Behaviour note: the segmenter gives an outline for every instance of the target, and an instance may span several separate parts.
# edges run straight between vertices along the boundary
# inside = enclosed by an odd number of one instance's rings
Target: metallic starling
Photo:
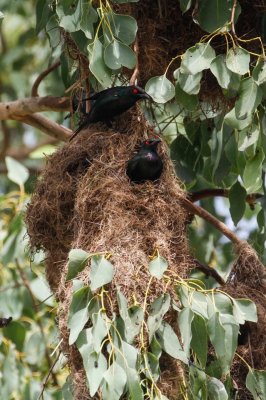
[[[85,116],[81,123],[77,129],[70,138],[71,141],[82,129],[88,127],[91,123],[95,123],[101,121],[106,123],[110,125],[110,121],[117,115],[121,114],[133,106],[138,100],[145,99],[151,100],[152,98],[141,88],[137,86],[134,85],[130,86],[123,86],[113,87],[92,95],[88,99],[94,101],[93,102],[90,111]],[[87,100],[86,98],[83,101]]]
[[[161,158],[157,152],[157,147],[161,140],[159,139],[148,139],[142,143],[141,147],[139,151],[133,158],[128,161],[127,168],[126,172],[132,182],[138,183],[142,183],[147,180],[153,181],[157,180],[160,176],[162,172],[163,168],[163,163]]]

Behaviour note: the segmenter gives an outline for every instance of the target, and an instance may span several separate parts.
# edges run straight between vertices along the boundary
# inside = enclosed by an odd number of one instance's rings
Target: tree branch
[[[69,129],[60,125],[44,116],[40,114],[34,114],[32,115],[28,115],[24,117],[20,117],[14,118],[14,119],[25,123],[29,125],[39,129],[43,132],[56,139],[60,141],[67,141],[69,137],[74,133]]]
[[[237,4],[237,0],[234,0],[231,13],[231,20],[230,18],[231,28],[232,34],[237,44],[237,36],[235,30],[235,23],[234,25],[235,13]]]
[[[238,238],[224,223],[220,221],[208,212],[202,208],[194,204],[189,200],[185,198],[181,197],[178,197],[180,202],[181,206],[191,213],[195,215],[197,215],[205,220],[211,224],[217,229],[221,232],[230,240],[236,245],[239,246],[243,244],[243,241]]]
[[[192,192],[188,194],[188,197],[191,202],[195,202],[205,198],[212,197],[224,197],[228,198],[229,196],[229,190],[225,189],[216,189],[210,188],[212,189],[204,189],[196,192]],[[246,201],[250,206],[254,205],[257,199],[261,198],[264,194],[257,193],[253,193],[246,196]]]
[[[40,74],[35,81],[32,87],[32,89],[31,93],[32,97],[39,96],[38,93],[38,88],[42,80],[51,72],[57,68],[62,64],[60,63],[62,62],[58,61],[52,65]]]
[[[69,98],[65,97],[60,97],[47,96],[43,97],[35,97],[22,99],[9,102],[0,102],[0,120],[17,119],[13,117],[23,116],[37,112],[50,111],[62,112],[70,110]]]
[[[212,276],[220,285],[225,285],[225,281],[224,280],[218,273],[215,269],[209,266],[202,263],[198,260],[194,259],[195,264],[195,268],[201,270],[204,274],[208,276]]]
[[[47,139],[39,142],[39,143],[34,146],[31,147],[23,146],[18,149],[16,148],[11,148],[10,150],[6,151],[6,154],[5,155],[15,158],[17,160],[22,160],[26,158],[34,151],[44,146],[54,144],[58,142],[57,138],[51,137]]]

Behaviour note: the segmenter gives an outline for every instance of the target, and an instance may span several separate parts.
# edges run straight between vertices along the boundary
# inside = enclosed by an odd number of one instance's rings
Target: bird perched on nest
[[[161,158],[157,152],[157,147],[161,140],[159,139],[148,139],[143,142],[139,151],[133,158],[128,161],[126,172],[132,182],[138,183],[142,183],[147,180],[153,181],[157,180],[160,176],[162,172],[163,168],[163,163]]]
[[[113,87],[94,94],[87,99],[82,100],[84,101],[90,99],[88,100],[94,101],[88,114],[87,113],[74,133],[70,138],[71,141],[82,129],[88,127],[92,123],[100,122],[104,122],[109,125],[111,120],[117,115],[121,114],[126,111],[134,105],[138,100],[145,99],[152,100],[151,96],[148,95],[143,89],[135,85],[130,86],[125,86]]]

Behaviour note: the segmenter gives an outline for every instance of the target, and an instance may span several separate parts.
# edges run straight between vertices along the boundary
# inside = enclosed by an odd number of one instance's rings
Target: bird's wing
[[[119,93],[119,88],[109,88],[107,89],[106,89],[97,93],[95,93],[88,97],[88,100],[96,100],[102,98],[100,97],[104,97],[108,94],[111,94],[116,97]]]

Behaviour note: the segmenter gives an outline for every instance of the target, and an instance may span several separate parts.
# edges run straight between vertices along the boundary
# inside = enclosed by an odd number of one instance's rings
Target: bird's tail
[[[70,135],[69,141],[72,141],[77,134],[84,128],[88,126],[88,121],[83,121],[74,132],[71,136]]]

